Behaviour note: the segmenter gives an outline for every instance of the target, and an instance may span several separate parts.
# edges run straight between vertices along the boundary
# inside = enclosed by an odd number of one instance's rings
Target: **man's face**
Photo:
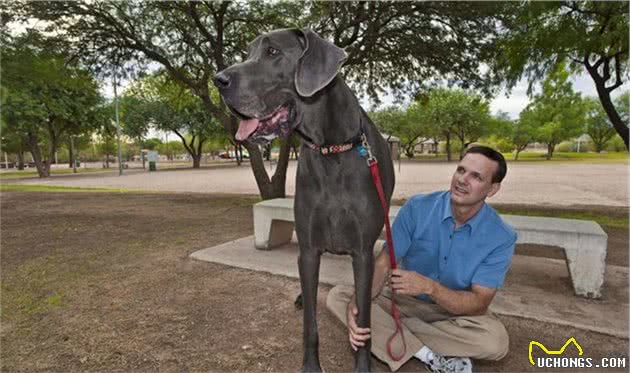
[[[493,183],[492,178],[498,167],[498,163],[488,158],[481,154],[472,153],[464,156],[458,165],[452,179],[450,188],[452,205],[467,206],[473,206],[484,201],[486,197],[490,197],[496,193],[499,189],[500,183]]]

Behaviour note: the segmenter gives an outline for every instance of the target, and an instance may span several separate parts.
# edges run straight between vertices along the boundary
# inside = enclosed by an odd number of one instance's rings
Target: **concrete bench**
[[[568,269],[574,289],[576,295],[590,298],[599,298],[604,280],[607,243],[607,235],[599,225],[593,221],[540,217],[535,217],[511,215],[500,216],[518,232],[518,244],[537,244],[561,247],[565,252]],[[293,233],[294,224],[293,199],[280,198],[260,202],[253,206],[255,248],[265,250],[290,242]],[[393,205],[390,209],[390,220],[392,224],[400,208]]]

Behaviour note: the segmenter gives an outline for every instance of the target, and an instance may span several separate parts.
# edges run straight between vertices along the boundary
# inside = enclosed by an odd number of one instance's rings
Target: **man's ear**
[[[500,189],[501,185],[501,183],[493,183],[491,186],[491,188],[487,196],[487,197],[491,197],[497,193]]]
[[[305,48],[303,53],[298,62],[295,78],[296,91],[300,96],[309,97],[326,86],[332,81],[347,58],[346,52],[332,43],[324,39],[310,30],[303,30]]]

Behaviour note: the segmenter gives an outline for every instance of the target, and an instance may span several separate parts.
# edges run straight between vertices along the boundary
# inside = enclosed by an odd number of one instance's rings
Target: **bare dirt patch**
[[[181,371],[263,371],[294,372],[300,367],[302,350],[302,313],[294,309],[293,302],[299,291],[299,282],[293,279],[192,260],[188,256],[194,251],[251,234],[253,229],[251,206],[256,198],[185,194],[36,193],[6,192],[1,194],[1,276],[2,286],[1,351],[2,371],[123,371],[140,370]],[[541,371],[528,363],[527,344],[533,339],[558,348],[572,335],[580,342],[587,356],[595,358],[611,356],[628,351],[628,340],[520,318],[502,317],[511,336],[511,354],[499,363],[476,362],[478,371]],[[352,356],[343,327],[324,307],[328,287],[321,287],[318,309],[322,366],[329,372],[352,371]],[[627,231],[611,241],[609,258],[627,258]],[[404,365],[401,371],[425,371],[417,361]],[[375,368],[386,372],[386,366],[376,362]]]

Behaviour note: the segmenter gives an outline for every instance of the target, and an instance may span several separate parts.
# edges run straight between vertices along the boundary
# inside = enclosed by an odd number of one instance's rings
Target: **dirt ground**
[[[192,252],[251,234],[253,230],[251,204],[257,200],[253,197],[192,194],[34,193],[5,192],[1,194],[1,354],[2,372],[29,371],[155,371],[173,372],[202,371],[256,371],[295,372],[301,366],[302,344],[302,315],[292,303],[299,292],[299,282],[293,279],[192,260],[188,257]],[[569,336],[575,337],[583,347],[585,356],[594,358],[627,355],[628,340],[556,325],[511,317],[501,317],[510,334],[510,354],[500,362],[475,362],[475,371],[543,371],[528,364],[529,340],[540,341],[550,347],[561,347]],[[320,287],[318,310],[321,363],[326,372],[352,371],[352,355],[343,326],[324,308],[328,287]],[[628,230],[609,229],[609,264],[628,266]],[[402,372],[424,371],[423,365],[414,360],[402,367]],[[543,252],[539,247],[518,247],[520,254],[539,255]],[[387,367],[375,360],[375,370],[387,372]],[[566,356],[577,356],[574,350]]]

